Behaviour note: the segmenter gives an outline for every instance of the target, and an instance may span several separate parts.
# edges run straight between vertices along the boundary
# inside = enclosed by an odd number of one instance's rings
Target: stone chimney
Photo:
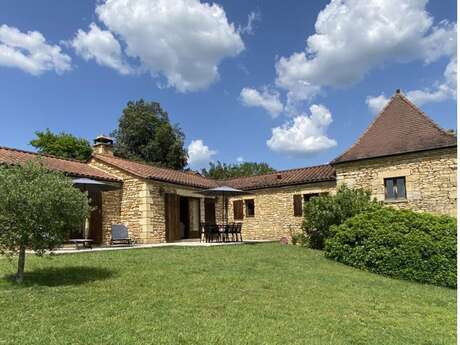
[[[113,138],[103,135],[99,135],[94,139],[93,152],[93,153],[98,154],[113,156]]]

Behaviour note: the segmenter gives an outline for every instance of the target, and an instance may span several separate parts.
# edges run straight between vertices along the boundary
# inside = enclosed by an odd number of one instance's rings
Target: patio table
[[[88,248],[92,249],[92,245],[93,241],[92,239],[72,239],[68,241],[71,242],[75,244],[76,248],[77,249],[84,248]],[[81,245],[81,247],[78,246]]]

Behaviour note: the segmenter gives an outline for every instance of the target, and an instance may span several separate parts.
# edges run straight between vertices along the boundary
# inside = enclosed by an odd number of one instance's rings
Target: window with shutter
[[[300,194],[295,194],[297,195],[293,195],[293,200],[294,216],[298,217],[302,216],[302,195]]]
[[[234,220],[242,220],[243,218],[243,200],[237,200],[233,201]]]

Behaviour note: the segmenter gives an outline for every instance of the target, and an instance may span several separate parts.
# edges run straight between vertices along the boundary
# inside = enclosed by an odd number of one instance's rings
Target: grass
[[[67,255],[50,258],[27,257],[26,266],[27,274],[24,286],[18,286],[4,278],[0,282],[0,344],[252,344],[456,344],[456,290],[390,279],[354,269],[326,259],[320,252],[297,247],[274,244],[254,245],[198,248],[173,247]],[[0,275],[14,274],[14,264],[0,257]]]

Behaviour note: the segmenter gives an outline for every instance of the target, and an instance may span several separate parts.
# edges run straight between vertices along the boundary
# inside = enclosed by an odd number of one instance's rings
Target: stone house
[[[303,204],[311,197],[324,193],[335,193],[338,184],[345,183],[350,186],[368,189],[378,199],[394,207],[446,214],[456,216],[456,155],[457,144],[455,136],[444,131],[398,91],[355,144],[329,164],[312,167],[293,169],[257,176],[218,181],[206,178],[195,172],[185,172],[153,166],[120,158],[113,155],[111,139],[103,136],[96,138],[93,155],[88,162],[73,161],[0,146],[0,164],[20,164],[38,157],[48,168],[60,171],[73,178],[84,177],[114,185],[111,191],[90,190],[89,195],[92,203],[95,207],[90,222],[90,237],[98,243],[109,244],[112,224],[126,224],[131,236],[138,243],[157,243],[200,238],[200,222],[212,223],[221,220],[223,209],[227,210],[229,222],[243,222],[243,239],[277,240],[301,229]],[[204,196],[201,191],[223,185],[243,190],[248,193],[240,197],[229,198],[225,209],[222,198]]]

